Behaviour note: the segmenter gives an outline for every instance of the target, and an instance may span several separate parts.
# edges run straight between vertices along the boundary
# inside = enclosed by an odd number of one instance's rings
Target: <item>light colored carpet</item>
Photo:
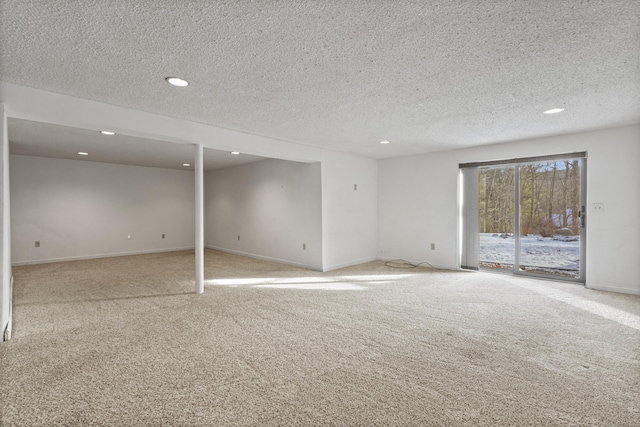
[[[0,406],[2,426],[278,426],[282,425],[391,426],[640,426],[640,297],[588,290],[578,285],[480,273],[434,272],[427,269],[399,270],[374,262],[325,274],[207,250],[205,295],[193,294],[193,252],[180,252],[19,267],[15,268],[14,338],[0,346],[1,366]]]

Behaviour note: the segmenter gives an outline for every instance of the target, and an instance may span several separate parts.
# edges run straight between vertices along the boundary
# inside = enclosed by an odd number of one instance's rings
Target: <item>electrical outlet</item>
[[[604,203],[592,203],[592,210],[596,212],[603,212],[604,210]]]
[[[40,247],[40,241],[35,241],[35,247]]]
[[[127,239],[130,240],[131,240],[131,235],[127,235]]]
[[[430,250],[435,250],[436,248],[435,243],[431,243],[430,248],[432,249]]]

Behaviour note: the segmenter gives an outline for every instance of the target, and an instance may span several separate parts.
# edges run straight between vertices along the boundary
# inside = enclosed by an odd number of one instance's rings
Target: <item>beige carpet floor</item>
[[[424,269],[396,269],[374,262],[325,274],[207,250],[205,294],[194,295],[192,251],[15,267],[14,338],[0,346],[0,406],[2,426],[517,426],[640,426],[640,297],[588,290],[579,285],[484,273],[446,272]]]

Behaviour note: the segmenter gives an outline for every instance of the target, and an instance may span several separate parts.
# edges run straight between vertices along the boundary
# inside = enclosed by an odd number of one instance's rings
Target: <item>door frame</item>
[[[587,250],[586,246],[587,228],[587,152],[575,152],[563,154],[509,159],[484,162],[464,163],[459,165],[461,170],[471,168],[479,170],[479,168],[497,166],[514,167],[514,236],[515,244],[514,263],[511,274],[522,276],[586,284],[586,258]],[[563,160],[580,160],[580,193],[579,214],[580,228],[579,226],[580,257],[578,277],[568,277],[520,270],[521,240],[521,220],[520,213],[521,209],[520,196],[520,165],[548,161],[561,161]],[[461,251],[461,268],[479,270],[479,265],[467,266],[469,258],[464,253],[473,253],[475,246],[479,252],[479,231],[478,227],[469,226],[469,222],[479,218],[478,207],[476,202],[475,214],[468,204],[478,200],[477,195],[471,196],[463,193],[475,188],[477,192],[478,185],[476,181],[475,187],[465,184],[461,187],[463,191],[461,207],[467,205],[466,209],[462,209],[460,216],[461,220],[461,229],[467,232],[461,234],[462,239],[469,239],[469,230],[477,230],[475,242],[462,242]],[[498,272],[506,273],[510,270],[502,270]],[[483,271],[492,271],[494,270],[482,268]],[[479,261],[476,254],[475,260]]]

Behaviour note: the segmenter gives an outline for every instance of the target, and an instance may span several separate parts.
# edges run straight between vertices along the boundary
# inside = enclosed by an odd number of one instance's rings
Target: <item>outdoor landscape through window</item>
[[[581,187],[580,174],[580,159],[563,160],[481,168],[479,179],[479,253],[480,267],[513,270],[516,263],[516,246],[515,231],[518,224],[520,233],[517,271],[576,278],[580,276]],[[518,186],[520,216],[516,219],[516,185]]]

